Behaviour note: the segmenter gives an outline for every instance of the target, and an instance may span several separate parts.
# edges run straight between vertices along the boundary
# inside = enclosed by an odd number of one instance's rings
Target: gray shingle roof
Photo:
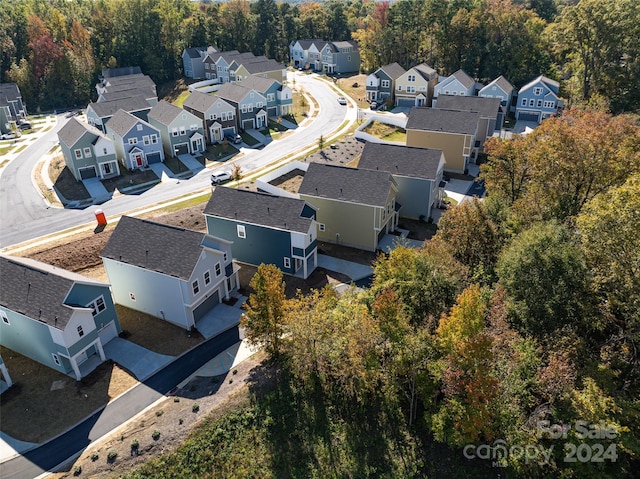
[[[70,149],[85,133],[89,133],[95,136],[100,137],[105,136],[98,129],[88,124],[81,122],[75,117],[73,117],[59,130],[58,135],[59,140],[65,143]]]
[[[189,58],[196,59],[200,58],[200,52],[204,52],[207,51],[207,47],[204,47],[200,46],[202,47],[197,47],[185,48],[185,51],[189,57]]]
[[[379,68],[384,71],[389,77],[395,80],[405,73],[407,72],[403,67],[396,62]]]
[[[310,163],[297,193],[306,195],[332,199],[348,202],[383,207],[386,203],[393,181],[389,173],[381,171],[359,169],[315,163]]]
[[[251,89],[238,84],[225,83],[215,92],[215,96],[219,97],[228,101],[231,101],[235,103],[239,103],[249,92]]]
[[[475,85],[475,81],[465,72],[461,69],[452,74],[452,77],[456,78],[461,84],[467,88],[471,88]]]
[[[130,112],[145,110],[149,110],[151,106],[147,100],[142,96],[136,96],[128,98],[92,103],[88,106],[95,112],[98,117],[103,118],[111,116],[121,109]]]
[[[436,108],[441,109],[457,110],[478,112],[482,118],[491,118],[496,119],[500,110],[501,98],[493,98],[464,96],[444,95],[439,95],[437,101]]]
[[[502,89],[505,93],[510,94],[514,88],[511,84],[504,76],[500,75],[500,76],[491,82],[482,89],[488,91],[490,86],[496,85]]]
[[[301,215],[306,203],[304,200],[292,198],[281,197],[268,194],[218,186],[214,191],[204,210],[204,214],[283,230],[305,233],[309,231],[312,220]]]
[[[111,92],[107,91],[107,92],[101,94],[102,101],[112,101],[114,100],[131,98],[136,96],[140,96],[146,99],[150,99],[157,98],[156,93],[152,89],[147,87],[141,88],[132,88]]]
[[[269,59],[265,61],[249,62],[249,63],[242,61],[238,62],[243,66],[244,66],[249,73],[255,74],[274,71],[278,70],[282,70],[286,67],[282,64],[270,59]]]
[[[131,217],[123,215],[101,253],[102,257],[161,273],[184,280],[188,280],[196,266],[202,251],[202,242],[205,235],[194,231]]]
[[[347,48],[351,47],[352,48],[356,51],[358,50],[358,45],[356,42],[352,41],[335,41],[337,42],[332,42],[334,46],[338,49],[343,48]]]
[[[123,110],[118,110],[109,120],[106,124],[108,128],[122,138],[136,123],[140,122],[152,128],[153,127],[139,118]]]
[[[264,94],[268,89],[272,87],[273,83],[278,83],[280,86],[280,82],[274,79],[254,76],[255,75],[251,75],[242,81],[241,85],[255,90],[259,92]]]
[[[207,94],[195,89],[183,103],[183,107],[189,108],[199,112],[205,112],[214,105],[214,103],[218,100],[215,96]]]
[[[21,97],[20,93],[19,88],[16,83],[0,83],[0,97],[4,97],[8,101],[13,101]]]
[[[425,148],[419,148],[395,145],[372,143],[369,142],[365,144],[358,165],[358,169],[378,170],[387,172],[395,175],[426,179],[435,179],[442,155],[442,150]]]
[[[413,67],[422,77],[428,80],[432,76],[437,74],[436,70],[431,67],[427,64],[426,63],[422,63]]]
[[[137,85],[147,86],[155,90],[156,86],[154,81],[147,75],[141,74],[135,74],[133,75],[127,75],[113,78],[109,78],[104,81],[109,85],[105,86],[108,88],[121,87],[127,85]]]
[[[63,330],[74,312],[63,304],[71,288],[76,281],[102,285],[108,288],[108,285],[53,266],[24,258],[19,258],[0,256],[0,305],[9,309],[57,328]],[[86,305],[69,305],[84,307]]]
[[[105,78],[110,78],[135,74],[142,74],[140,66],[132,66],[128,67],[124,67],[108,69],[102,69],[102,76]]]
[[[407,122],[406,129],[453,133],[472,135],[476,133],[478,122],[480,116],[477,112],[453,110],[449,110],[434,108],[415,107],[410,112]]]
[[[309,49],[311,45],[315,44],[319,51],[321,47],[326,42],[321,39],[304,39],[302,40],[298,40],[299,45],[304,49],[302,50],[307,50]]]
[[[153,119],[164,125],[168,125],[176,118],[180,115],[187,112],[181,108],[178,107],[164,100],[160,100],[149,112],[148,117]]]

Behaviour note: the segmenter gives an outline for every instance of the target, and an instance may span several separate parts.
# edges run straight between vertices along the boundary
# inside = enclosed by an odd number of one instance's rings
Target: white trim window
[[[538,99],[537,102],[537,107],[540,108],[542,107],[543,101],[544,100]]]
[[[186,133],[186,128],[184,126],[180,126],[180,135],[185,135]]]
[[[532,107],[535,105],[535,101],[534,99],[530,99],[529,102],[529,106]]]
[[[135,138],[129,138],[128,140],[128,144],[131,145],[136,145],[137,143],[137,138],[133,137]]]
[[[84,155],[87,159],[88,158],[92,156],[91,153],[91,149],[88,147],[86,147],[83,149]]]
[[[545,101],[544,104],[544,108],[554,108],[555,106],[555,102],[553,101]]]
[[[325,232],[326,228],[324,223],[318,223],[318,227],[319,231]]]
[[[5,311],[0,310],[0,318],[1,318],[3,323],[7,325],[10,325],[10,322],[7,315]]]
[[[217,277],[221,275],[221,265],[220,263],[216,263],[215,268],[215,273]]]
[[[416,78],[416,76],[412,74],[410,75],[408,75],[407,80],[410,82],[415,82]]]
[[[58,356],[54,353],[52,353],[52,357],[54,362],[57,366],[61,366],[61,363]]]
[[[84,332],[81,324],[77,327],[77,331],[79,336],[80,337],[84,336]]]
[[[143,130],[143,126],[140,124],[138,124],[137,127],[137,131],[141,131]]]
[[[237,237],[245,239],[246,237],[246,233],[245,226],[243,225],[237,225]]]
[[[153,144],[157,144],[158,142],[158,136],[156,134],[152,134],[150,137],[152,145]]]
[[[535,87],[533,90],[534,95],[538,96],[542,94],[543,90],[543,88],[541,87]]]
[[[196,280],[192,282],[192,290],[194,295],[197,295],[199,292],[199,283],[197,279]]]
[[[143,137],[143,141],[144,145],[148,145],[150,144],[150,140],[148,135],[146,135]]]
[[[171,133],[173,137],[177,137],[179,133],[178,134],[178,129],[176,128],[172,128],[172,132]]]
[[[389,88],[390,86],[390,81],[388,80],[382,80],[381,83],[381,87],[384,88]]]
[[[526,106],[527,102],[527,99],[526,98],[522,98],[521,102],[521,106]]]
[[[87,305],[87,307],[92,309],[92,316],[95,316],[100,313],[106,309],[106,305],[104,299],[105,298],[101,295],[93,301]]]
[[[210,271],[208,270],[206,271],[205,271],[203,276],[204,280],[204,284],[206,285],[210,284],[211,280],[211,278]]]
[[[74,151],[76,160],[77,159],[82,159],[83,157],[82,150],[80,149],[75,149]]]
[[[136,298],[134,293],[133,292],[129,292],[129,297],[131,301],[136,301]]]
[[[289,257],[284,257],[283,260],[283,264],[285,268],[290,268],[291,266],[291,261]]]

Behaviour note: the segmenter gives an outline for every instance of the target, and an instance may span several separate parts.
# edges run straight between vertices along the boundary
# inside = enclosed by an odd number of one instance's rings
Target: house
[[[106,69],[102,69],[101,80],[110,79],[122,76],[137,75],[142,75],[141,68],[138,66],[129,66],[127,67],[122,67]]]
[[[370,251],[376,251],[380,239],[386,234],[395,230],[398,222],[398,211],[401,205],[396,202],[397,184],[390,174],[384,171],[351,168],[324,164],[311,163],[305,175],[298,191],[300,197],[316,209],[316,220],[318,224],[318,239],[320,240]]]
[[[198,321],[208,316],[213,308],[238,287],[238,267],[232,263],[231,242],[202,233],[127,216],[123,216],[105,246],[101,255],[106,272],[113,285],[113,295],[116,303],[148,314],[189,330],[198,327]]]
[[[541,75],[525,85],[519,90],[515,115],[517,120],[533,121],[539,124],[542,120],[558,113],[558,110],[563,107],[563,101],[559,99],[558,95],[559,89],[559,83]]]
[[[144,96],[136,96],[128,98],[92,103],[88,105],[85,111],[85,115],[88,123],[106,133],[106,124],[111,117],[119,110],[123,110],[128,112],[143,120],[148,121],[148,114],[151,109],[151,106]]]
[[[104,346],[122,331],[118,320],[109,285],[56,267],[25,258],[0,256],[0,315],[0,344],[31,359],[79,380],[105,360]]]
[[[211,46],[207,47],[201,46],[203,47],[192,47],[184,49],[181,56],[183,64],[183,73],[186,78],[199,79],[205,78],[203,58],[209,53],[214,53],[218,51],[215,47]]]
[[[314,45],[321,45],[325,42],[321,39],[303,39],[291,41],[289,45],[290,55],[290,61],[295,68],[314,68],[316,64],[311,64],[309,60],[309,53],[310,47],[314,46],[315,52],[319,54],[319,49]]]
[[[286,69],[284,65],[271,59],[266,59],[257,60],[257,56],[255,60],[245,60],[239,59],[234,62],[238,65],[236,66],[230,66],[229,68],[231,77],[233,82],[240,83],[250,75],[276,80],[281,83],[286,82]]]
[[[191,113],[200,119],[202,124],[206,141],[209,144],[216,144],[222,142],[226,134],[236,135],[239,129],[238,126],[235,106],[216,96],[203,93],[195,89],[183,103],[184,110]]]
[[[173,157],[182,154],[200,155],[205,149],[205,143],[203,125],[200,119],[195,115],[164,100],[162,100],[150,110],[148,117],[149,124],[159,130],[165,154]]]
[[[229,72],[228,68],[231,61],[226,58],[232,58],[240,53],[236,50],[231,50],[233,51],[207,53],[203,60],[202,59],[206,79],[218,79],[220,83],[224,83],[229,82]]]
[[[359,72],[361,59],[358,44],[353,41],[332,41],[330,42],[325,42],[320,51],[322,65],[322,69],[329,75],[355,72]]]
[[[11,387],[13,384],[7,368],[1,356],[0,357],[0,394],[1,394]]]
[[[369,142],[365,144],[357,166],[358,169],[366,169],[386,172],[391,174],[397,185],[397,191],[396,202],[402,205],[401,216],[416,219],[424,219],[431,218],[431,209],[439,204],[442,196],[440,187],[443,176],[445,160],[442,150],[436,149],[428,149]]]
[[[496,132],[501,130],[504,117],[501,105],[501,98],[496,98],[442,95],[438,96],[437,109],[457,110],[478,112],[479,116],[478,129],[475,141],[475,150],[481,149],[484,142]]]
[[[218,186],[214,191],[204,210],[208,233],[233,242],[232,249],[235,260],[254,265],[267,264],[275,264],[285,273],[306,278],[313,272],[317,264],[317,226],[315,220],[316,210],[304,200]]]
[[[500,75],[500,76],[481,89],[478,93],[478,97],[493,98],[501,98],[501,105],[505,115],[509,112],[515,111],[515,102],[516,98],[515,94],[515,90],[513,86],[504,76]]]
[[[106,124],[107,135],[113,140],[117,157],[127,169],[131,170],[145,167],[153,163],[163,162],[165,158],[159,130],[152,126],[147,122],[123,110],[119,110]]]
[[[396,81],[407,71],[397,63],[393,63],[379,68],[374,72],[366,77],[366,97],[367,101],[375,101],[379,103],[383,102],[389,98],[393,102]]]
[[[109,91],[105,91],[99,94],[98,97],[97,102],[103,102],[121,100],[126,100],[135,97],[141,97],[147,101],[149,105],[154,106],[157,102],[157,96],[154,90],[147,86],[125,85],[124,86],[115,88]]]
[[[413,108],[409,115],[406,126],[406,145],[414,147],[438,149],[443,151],[445,158],[444,170],[449,172],[464,173],[467,168],[468,162],[474,151],[480,114],[476,112],[453,110],[448,110],[437,108]]]
[[[157,98],[157,89],[155,83],[149,76],[141,73],[132,74],[106,78],[96,84],[96,91],[99,96],[105,93],[112,93],[118,91],[133,89],[150,90],[153,92],[153,96]]]
[[[267,116],[273,118],[286,115],[292,112],[293,101],[291,88],[273,79],[250,75],[242,81],[241,85],[247,88],[250,88],[262,94],[266,99]]]
[[[411,68],[396,79],[395,86],[395,102],[396,106],[430,106],[433,97],[435,85],[437,84],[438,76],[435,70],[425,63],[423,63]]]
[[[27,114],[26,108],[23,102],[20,90],[16,83],[0,83],[0,133],[7,133],[11,131],[12,126],[20,123],[24,120],[26,120]]]
[[[472,78],[462,70],[458,70],[450,76],[443,79],[434,87],[434,95],[433,106],[436,106],[437,99],[440,94],[448,95],[467,96],[474,96],[476,93],[476,83],[473,78]]]
[[[252,89],[240,85],[225,83],[217,90],[215,96],[224,100],[235,108],[235,115],[238,120],[238,125],[241,130],[250,129],[259,129],[263,127],[267,124],[267,115],[266,110],[267,100],[263,95]]]
[[[58,137],[65,163],[74,177],[78,181],[90,178],[98,177],[102,180],[121,175],[116,155],[113,140],[96,128],[80,121],[74,116],[59,130]]]

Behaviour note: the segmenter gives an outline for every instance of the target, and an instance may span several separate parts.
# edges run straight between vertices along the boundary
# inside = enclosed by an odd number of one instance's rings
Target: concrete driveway
[[[196,158],[189,154],[181,154],[177,156],[181,162],[195,174],[196,173],[205,168]]]
[[[104,346],[104,350],[106,357],[112,360],[130,372],[140,381],[144,380],[173,360],[173,356],[164,355],[156,353],[125,339],[119,338],[114,338]]]
[[[322,254],[317,255],[318,262],[317,266],[322,268],[328,270],[344,274],[354,281],[356,281],[371,275],[373,272],[373,267],[349,261]]]
[[[111,198],[112,194],[105,188],[100,179],[96,177],[82,180],[83,184],[92,198],[97,201],[105,201]]]

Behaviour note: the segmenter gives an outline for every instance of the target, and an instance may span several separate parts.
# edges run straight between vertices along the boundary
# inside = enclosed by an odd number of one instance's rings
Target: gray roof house
[[[238,287],[238,267],[232,263],[231,242],[202,233],[123,215],[100,255],[112,285],[115,302],[135,310],[144,312],[188,330],[198,328],[206,337],[213,327],[216,334],[237,325],[237,321],[230,324],[216,317],[214,309],[224,298],[229,299],[230,292]]]
[[[98,95],[97,102],[102,102],[127,99],[135,97],[142,97],[152,106],[157,103],[157,95],[153,89],[147,86],[128,85],[121,88],[116,89],[112,91],[106,91]]]
[[[236,111],[236,107],[221,98],[195,90],[186,99],[183,104],[184,109],[199,118],[203,126],[206,142],[210,144],[218,144],[222,142],[225,134],[237,135],[238,129]]]
[[[15,83],[0,83],[0,133],[7,133],[11,131],[11,126],[21,122],[21,121],[26,119],[27,115],[26,107],[22,101],[21,93],[17,84]]]
[[[324,43],[321,49],[322,68],[328,74],[339,74],[355,72],[359,72],[361,60],[358,44],[354,41],[333,41]]]
[[[185,110],[163,100],[162,100],[148,113],[149,123],[160,131],[163,147],[166,155],[175,156],[182,154],[200,155],[205,150],[205,143],[203,126],[201,120],[195,115]]]
[[[98,177],[103,180],[120,175],[119,165],[116,156],[113,140],[96,128],[73,117],[59,130],[58,137],[65,163],[76,180],[80,181],[85,179]]]
[[[513,86],[504,76],[500,75],[500,76],[481,89],[478,93],[478,96],[488,98],[500,98],[503,109],[505,114],[515,110],[516,91]]]
[[[250,129],[259,129],[267,124],[267,112],[266,114],[267,100],[263,95],[252,89],[239,85],[226,83],[217,90],[215,96],[224,100],[235,107],[235,115],[238,120],[238,124],[241,130]]]
[[[119,110],[124,110],[136,116],[141,119],[146,121],[148,113],[151,109],[151,106],[144,96],[136,96],[126,98],[100,102],[90,103],[85,110],[85,114],[88,123],[106,133],[106,124],[111,117]]]
[[[0,257],[0,344],[46,366],[79,380],[105,360],[104,346],[122,331],[118,320],[109,285],[53,266],[29,259],[4,256]]]
[[[115,149],[117,158],[130,170],[146,167],[150,164],[163,162],[165,157],[160,136],[160,131],[145,121],[123,110],[119,110],[106,124],[107,135],[114,141]]]
[[[486,140],[496,132],[501,130],[504,119],[504,113],[501,106],[501,98],[496,98],[441,95],[438,97],[437,108],[441,109],[471,111],[479,113],[479,120],[475,148],[480,149]]]
[[[396,80],[402,76],[406,71],[402,66],[395,62],[381,67],[366,77],[366,97],[367,101],[371,101],[382,102],[388,99],[394,102],[394,94],[396,87]]]
[[[395,101],[397,106],[430,106],[433,96],[434,89],[438,79],[437,72],[426,63],[422,63],[411,68],[396,79],[395,86]]]
[[[233,241],[232,250],[235,259],[252,265],[275,264],[285,273],[306,278],[313,272],[317,264],[317,226],[315,220],[316,210],[303,200],[219,186],[214,191],[204,210],[208,233]]]
[[[203,58],[209,53],[213,53],[218,52],[216,48],[212,46],[207,47],[201,46],[199,47],[192,47],[184,49],[181,56],[183,64],[183,73],[186,78],[201,79],[205,77]]]
[[[267,115],[271,117],[283,116],[292,112],[293,105],[292,92],[291,88],[274,79],[261,77],[253,75],[250,75],[242,81],[241,85],[247,88],[250,88],[262,94],[266,99]]]
[[[297,194],[317,210],[316,220],[318,224],[318,239],[325,241],[375,252],[380,240],[386,234],[394,231],[398,223],[398,211],[401,205],[396,202],[397,184],[389,172],[329,165],[325,164],[310,163]]]
[[[290,60],[295,68],[315,68],[315,63],[310,64],[309,59],[309,51],[312,46],[317,54],[325,42],[321,39],[301,39],[291,41],[289,45],[290,56]],[[316,47],[317,44],[320,47]]]
[[[476,93],[476,81],[462,70],[458,70],[450,76],[440,80],[434,88],[433,106],[437,104],[437,99],[440,94],[448,95],[467,96],[474,96]]]
[[[445,161],[443,151],[438,149],[418,148],[396,145],[373,143],[369,142],[365,144],[357,168],[387,172],[391,174],[397,185],[397,192],[396,201],[402,205],[400,212],[402,217],[417,219],[426,219],[430,217],[432,208],[439,205],[442,198],[441,184]]]

